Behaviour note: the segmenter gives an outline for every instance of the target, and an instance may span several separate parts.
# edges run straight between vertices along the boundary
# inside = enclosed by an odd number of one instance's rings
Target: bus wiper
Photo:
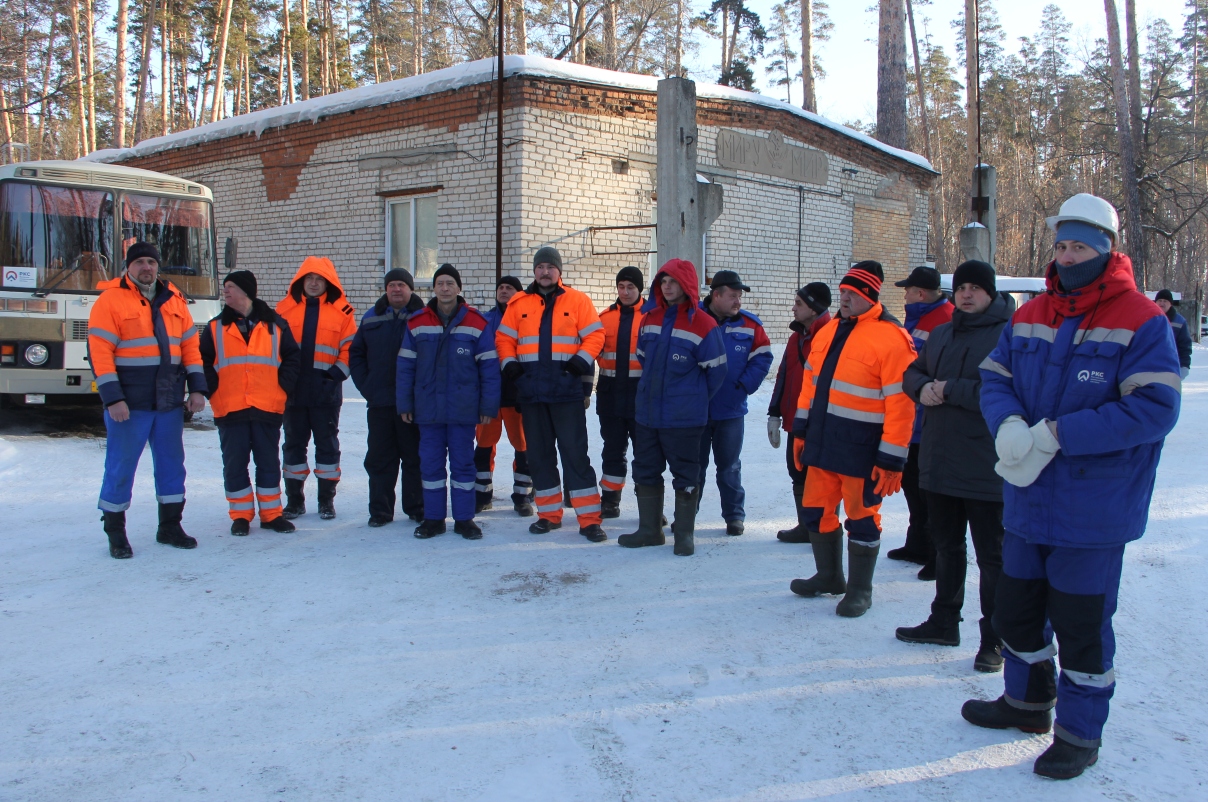
[[[44,287],[38,288],[33,292],[33,296],[43,298],[45,297],[68,278],[80,270],[83,264],[83,254],[79,254],[73,262],[71,266],[68,270],[62,272],[58,278],[50,284]]]

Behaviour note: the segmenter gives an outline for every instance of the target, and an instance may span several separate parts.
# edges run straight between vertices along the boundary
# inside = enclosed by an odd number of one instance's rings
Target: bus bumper
[[[0,394],[11,395],[66,395],[81,396],[96,395],[93,373],[89,370],[69,369],[28,369],[0,367]]]

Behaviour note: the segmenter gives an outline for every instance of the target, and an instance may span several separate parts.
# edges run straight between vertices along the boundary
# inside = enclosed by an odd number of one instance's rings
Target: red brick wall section
[[[308,163],[317,145],[313,140],[295,145],[289,145],[277,150],[263,151],[259,154],[262,166],[262,179],[268,202],[288,200],[296,190],[302,170]]]
[[[264,182],[270,201],[288,199],[297,185],[298,176],[319,142],[420,125],[457,131],[461,125],[478,122],[480,115],[493,109],[493,84],[482,84],[383,105],[360,109],[321,119],[317,123],[301,122],[266,131],[258,138],[251,134],[189,146],[129,160],[122,163],[171,174],[212,162],[257,155],[264,166]],[[787,111],[735,101],[698,98],[698,124],[752,130],[777,130],[786,136],[882,174],[900,172],[923,189],[931,188],[936,175]],[[581,85],[534,76],[508,80],[504,107],[531,106],[574,113],[656,120],[656,94],[652,92]]]

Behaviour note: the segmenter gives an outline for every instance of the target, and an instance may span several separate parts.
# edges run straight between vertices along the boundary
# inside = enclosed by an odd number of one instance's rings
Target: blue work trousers
[[[1005,693],[1007,703],[1025,710],[1056,709],[1054,735],[1078,746],[1098,747],[1115,687],[1113,664],[1115,642],[1111,619],[1116,609],[1125,546],[1103,548],[1077,548],[1036,545],[1008,531],[1003,537],[1003,571],[997,587],[993,620],[994,630],[1003,641]],[[1055,682],[1054,655],[1060,655],[1061,677]]]
[[[165,411],[131,410],[129,419],[120,423],[113,420],[107,409],[104,413],[107,435],[104,477],[97,507],[103,511],[119,512],[128,509],[132,496],[132,489],[137,467],[144,448],[150,443],[152,455],[157,501],[161,503],[184,502],[185,476],[183,437],[183,407]]]
[[[445,520],[447,512],[447,502],[450,497],[454,521],[468,521],[474,519],[476,471],[474,461],[475,435],[476,426],[472,424],[420,424],[420,465],[424,506],[424,519],[429,520]],[[447,490],[447,477],[452,487]]]
[[[635,430],[632,472],[635,486],[664,487],[663,471],[669,467],[673,478],[673,488],[677,491],[692,492],[699,484],[700,471],[699,452],[702,427],[676,428],[650,428],[638,423]]]
[[[720,494],[722,517],[728,523],[745,521],[745,492],[741,483],[741,463],[740,456],[744,440],[745,418],[739,417],[723,420],[710,420],[703,430],[700,440],[699,463],[702,494],[711,451],[714,459],[716,482]]]

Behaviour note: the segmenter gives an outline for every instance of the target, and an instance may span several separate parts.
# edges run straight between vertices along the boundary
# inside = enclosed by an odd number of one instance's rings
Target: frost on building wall
[[[495,265],[495,86],[490,59],[255,113],[89,157],[169,173],[204,183],[214,190],[218,235],[238,237],[240,266],[257,272],[266,299],[282,295],[300,260],[311,253],[332,257],[356,308],[363,309],[381,295],[380,275],[392,265],[413,268],[421,291],[437,265],[450,261],[462,271],[466,300],[479,305],[492,302]],[[920,156],[891,148],[783,102],[725,87],[698,85],[699,179],[724,185],[725,210],[706,235],[705,280],[719,269],[737,269],[754,289],[745,305],[763,318],[774,340],[785,337],[793,293],[802,284],[819,279],[835,286],[851,261],[872,257],[885,264],[888,284],[926,259],[928,193],[936,174]],[[589,292],[601,307],[614,300],[614,273],[627,263],[652,268],[656,196],[656,78],[589,68],[541,58],[514,56],[505,61],[503,271],[528,279],[533,251],[552,242],[563,253],[565,282]],[[884,295],[890,310],[900,314],[899,293],[891,287]]]

